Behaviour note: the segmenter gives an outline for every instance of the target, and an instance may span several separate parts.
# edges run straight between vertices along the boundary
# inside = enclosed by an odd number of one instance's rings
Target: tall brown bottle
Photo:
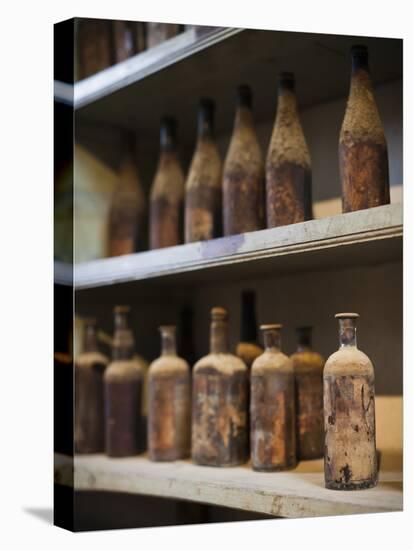
[[[139,362],[133,359],[134,349],[134,338],[128,323],[128,316],[131,309],[127,306],[118,306],[114,308],[115,322],[115,327],[113,347],[113,361],[106,370],[104,375],[105,395],[105,446],[107,455],[114,457],[132,456],[143,450],[141,426],[142,428],[142,372]]]
[[[188,363],[183,359],[177,356],[176,351],[175,326],[161,326],[162,350],[160,357],[151,363],[149,370],[149,396],[148,419],[148,447],[150,459],[154,461],[172,461],[184,458],[190,455],[190,371]]]
[[[297,329],[298,344],[296,352],[291,355],[294,368],[296,400],[296,411],[297,457],[301,460],[308,460],[322,457],[324,449],[323,392],[323,370],[325,361],[323,357],[312,349],[311,344],[312,327],[301,327]]]
[[[143,248],[144,244],[144,230],[146,211],[146,203],[143,190],[137,169],[135,158],[136,154],[135,149],[135,140],[133,134],[125,134],[123,138],[123,154],[119,170],[119,179],[113,193],[112,198],[109,222],[109,252],[110,256],[115,256],[132,253]]]
[[[363,489],[376,486],[378,478],[375,436],[375,414],[374,369],[370,359],[357,348],[356,333],[356,321],[359,316],[355,313],[340,313],[335,316],[339,321],[339,350],[329,357],[324,367],[324,407],[325,453],[324,460],[325,484],[328,489],[345,490]]]
[[[103,380],[104,372],[108,364],[108,358],[99,352],[96,335],[96,319],[85,319],[85,327],[83,352],[76,357],[75,364],[75,453],[93,453],[104,452],[104,415],[103,392]]]
[[[236,355],[242,359],[249,369],[256,358],[263,353],[263,349],[258,344],[256,313],[256,301],[255,292],[252,290],[243,290],[241,297],[241,322],[240,333],[241,339],[236,348]]]
[[[280,73],[277,112],[275,123],[266,160],[266,200],[267,226],[272,227],[301,222],[312,219],[311,161],[309,152],[299,117],[295,88],[295,81],[293,73]]]
[[[228,352],[228,338],[227,313],[225,309],[218,307],[213,307],[211,314],[210,353],[198,361],[194,367],[193,372],[192,423],[192,458],[194,462],[201,465],[216,466],[233,466],[246,462],[248,453],[247,442],[248,371],[245,364],[237,357]]]
[[[294,467],[296,463],[295,403],[294,398],[294,373],[292,361],[285,355],[281,351],[280,333],[281,325],[277,324],[260,326],[263,332],[265,352],[254,361],[251,371],[251,401],[250,405],[251,425],[251,454],[252,466],[254,470],[271,471],[282,470]]]
[[[160,155],[157,169],[152,186],[150,200],[150,248],[154,249],[178,245],[182,242],[184,183],[184,174],[177,155],[176,146],[176,121],[170,117],[164,117],[161,122],[160,141]]]
[[[210,99],[201,99],[198,118],[198,139],[186,182],[185,215],[185,243],[210,239],[222,236],[222,190],[221,177],[222,169],[220,156],[214,138],[213,124],[214,120],[214,102]]]
[[[352,70],[350,92],[339,140],[339,160],[342,189],[342,204],[343,212],[354,211],[390,203],[387,144],[382,124],[374,96],[368,63],[368,52],[366,46],[356,45],[351,48],[352,62]]]
[[[252,93],[249,86],[243,85],[238,88],[237,107],[233,132],[223,169],[223,213],[224,235],[232,235],[262,229],[264,225],[264,166],[263,157],[254,126],[252,110]]]

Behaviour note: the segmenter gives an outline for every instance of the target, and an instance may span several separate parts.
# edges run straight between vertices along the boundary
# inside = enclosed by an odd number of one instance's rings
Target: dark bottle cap
[[[295,86],[295,78],[294,73],[290,72],[280,72],[279,75],[279,85],[280,89],[289,89],[293,90]]]
[[[351,52],[352,62],[353,68],[368,68],[368,48],[364,45],[356,44],[351,47]]]
[[[252,108],[252,92],[251,88],[247,85],[243,84],[238,87],[237,92],[237,101],[238,105],[250,108]]]

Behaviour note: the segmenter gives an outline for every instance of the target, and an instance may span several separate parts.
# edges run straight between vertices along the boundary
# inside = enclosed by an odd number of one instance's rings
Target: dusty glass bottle
[[[125,134],[122,141],[123,153],[119,169],[119,178],[112,195],[109,223],[109,256],[114,256],[133,253],[138,250],[142,250],[144,246],[144,231],[146,212],[146,202],[135,159],[136,155],[135,146],[135,140],[133,134]]]
[[[274,471],[292,468],[296,465],[295,401],[294,397],[294,373],[292,361],[285,355],[281,351],[280,332],[282,325],[278,324],[261,325],[264,341],[264,353],[255,360],[251,369],[251,399],[250,404],[251,432],[250,436],[251,446],[251,459],[253,469],[261,471]]]
[[[294,368],[296,400],[296,438],[297,456],[299,460],[309,460],[323,457],[324,447],[323,393],[323,371],[325,359],[311,348],[312,328],[308,326],[296,328],[298,344],[296,352],[291,355]]]
[[[214,103],[211,99],[205,98],[200,101],[198,120],[198,136],[195,151],[191,163],[186,183],[185,214],[185,243],[210,239],[222,236],[222,185],[221,181],[222,163],[214,137]]]
[[[182,243],[183,221],[184,175],[176,150],[176,123],[174,118],[164,117],[161,122],[160,141],[160,155],[158,165],[151,189],[150,200],[150,248],[154,249],[178,245]]]
[[[252,111],[252,93],[250,87],[245,84],[238,88],[236,113],[234,127],[223,170],[223,213],[224,235],[232,235],[262,229],[264,225],[264,199],[265,195],[264,186],[264,164],[262,151],[255,130]]]
[[[214,307],[211,312],[210,353],[198,361],[195,365],[193,371],[192,426],[192,458],[194,462],[201,465],[216,466],[232,466],[244,463],[247,459],[248,452],[247,445],[248,370],[243,361],[228,352],[228,337],[227,314],[226,310],[220,307]]]
[[[149,395],[148,418],[148,447],[150,459],[154,461],[172,461],[188,457],[190,453],[190,371],[188,363],[183,359],[177,356],[176,349],[176,326],[160,326],[162,346],[161,356],[151,363],[149,370]]]
[[[293,73],[280,73],[277,112],[266,160],[266,201],[267,227],[272,227],[301,222],[312,219],[312,189],[311,158],[300,121],[295,90],[295,81]]]
[[[359,316],[355,313],[340,313],[335,316],[339,323],[339,350],[329,357],[324,367],[324,409],[325,453],[324,458],[325,484],[328,489],[345,490],[363,489],[373,487],[377,484],[377,462],[375,434],[374,368],[369,358],[357,348],[356,333],[356,321]]]
[[[106,370],[104,375],[105,395],[105,449],[107,455],[114,457],[132,456],[143,450],[144,446],[142,439],[142,372],[139,362],[134,359],[134,338],[128,322],[128,316],[131,309],[127,306],[116,306],[114,310],[115,326],[113,345],[113,360]]]
[[[76,357],[75,364],[75,453],[93,453],[104,452],[104,415],[103,392],[103,376],[108,363],[108,358],[99,352],[96,333],[96,319],[87,317],[84,321],[84,333],[83,352]]]
[[[352,68],[350,91],[339,140],[339,161],[342,190],[342,204],[343,212],[349,212],[390,203],[387,145],[383,127],[375,99],[368,64],[368,49],[360,44],[351,48]]]
[[[256,298],[254,290],[243,290],[241,297],[241,321],[240,334],[241,338],[239,343],[237,344],[236,355],[242,359],[249,369],[256,358],[263,353],[263,349],[258,344],[256,314]]]

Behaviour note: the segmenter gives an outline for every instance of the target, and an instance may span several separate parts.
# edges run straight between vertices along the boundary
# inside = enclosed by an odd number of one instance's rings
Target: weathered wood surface
[[[393,239],[402,235],[402,219],[403,205],[395,204],[302,223],[201,242],[193,243],[114,258],[109,258],[87,262],[75,266],[74,270],[75,286],[79,289],[147,279],[225,265],[299,254],[386,239]]]
[[[402,475],[402,398],[397,396],[377,396],[376,401],[377,429],[377,445],[381,455],[378,487],[362,491],[332,491],[324,488],[323,459],[302,462],[293,470],[286,472],[265,473],[252,471],[250,465],[231,468],[217,468],[193,465],[189,460],[170,463],[151,463],[144,455],[120,459],[111,459],[101,455],[75,456],[74,463],[72,457],[55,454],[55,482],[61,484],[72,486],[74,464],[74,487],[79,490],[106,490],[184,499],[286,517],[302,517],[394,511],[403,510]]]

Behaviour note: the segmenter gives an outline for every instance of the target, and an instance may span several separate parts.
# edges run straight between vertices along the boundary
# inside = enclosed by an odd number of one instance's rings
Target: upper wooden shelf
[[[72,269],[57,262],[55,268],[55,282],[63,284],[74,284],[76,290],[154,280],[168,284],[173,283],[192,284],[219,279],[239,279],[254,276],[275,276],[281,273],[336,268],[347,266],[379,264],[402,259],[402,203],[384,206],[286,226],[157,250],[81,263],[74,266],[74,279],[72,279]]]
[[[197,27],[76,83],[72,91],[77,124],[91,123],[110,128],[127,128],[138,132],[141,137],[140,146],[145,147],[147,142],[156,143],[158,139],[159,119],[166,112],[179,120],[179,138],[182,145],[193,144],[196,131],[196,114],[199,98],[205,96],[215,99],[217,106],[216,127],[217,135],[228,132],[233,125],[235,91],[238,84],[249,83],[254,90],[254,112],[257,121],[274,120],[276,105],[277,75],[282,69],[296,73],[298,101],[302,107],[346,96],[349,88],[350,64],[349,48],[355,43],[364,43],[369,47],[372,78],[375,84],[400,79],[402,74],[402,40],[381,38],[213,27]],[[67,102],[72,95],[67,86],[55,86],[55,99]]]

